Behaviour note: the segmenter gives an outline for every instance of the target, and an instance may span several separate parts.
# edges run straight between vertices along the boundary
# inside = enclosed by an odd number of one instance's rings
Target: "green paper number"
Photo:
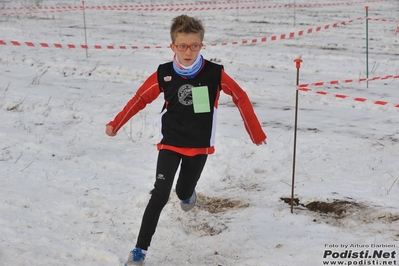
[[[193,105],[194,109],[194,113],[205,113],[210,112],[210,105],[209,100],[208,87],[206,86],[202,86],[198,87],[193,87],[192,90]]]

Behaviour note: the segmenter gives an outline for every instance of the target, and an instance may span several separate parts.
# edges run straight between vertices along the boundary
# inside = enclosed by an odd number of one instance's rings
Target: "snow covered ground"
[[[82,9],[73,9],[83,2],[75,0],[12,1],[2,0],[0,22],[1,49],[0,66],[0,182],[0,265],[24,266],[29,265],[122,265],[135,243],[141,220],[154,180],[158,135],[156,121],[163,102],[161,97],[132,119],[114,139],[105,136],[105,124],[117,114],[144,80],[162,63],[171,60],[169,29],[171,18],[183,13],[201,18],[206,26],[204,57],[224,65],[226,70],[247,92],[268,137],[268,145],[257,147],[250,142],[238,112],[231,100],[223,94],[220,100],[216,153],[210,156],[197,189],[200,197],[198,207],[190,213],[183,213],[174,193],[165,207],[145,265],[201,265],[315,266],[341,262],[345,265],[397,265],[399,230],[399,110],[399,79],[393,77],[367,82],[356,81],[366,76],[366,17],[365,5],[369,7],[369,78],[399,75],[399,14],[399,1],[304,1],[231,1],[219,2],[187,1],[180,5],[172,1],[99,0],[86,2],[87,45],[127,45],[127,49],[88,49],[88,56],[83,48],[54,48],[52,44],[85,44]],[[295,196],[299,202],[292,215],[286,198],[291,198],[296,77],[295,58],[302,58],[299,83],[353,79],[350,83],[322,86],[308,85],[313,91],[299,93]],[[61,12],[47,12],[31,9],[37,5],[48,7],[71,7]],[[366,259],[352,255],[362,251],[369,252]],[[244,40],[258,39],[256,44],[240,44]],[[49,43],[51,48],[41,48],[39,43]],[[280,37],[295,32],[295,38]],[[354,101],[356,97],[368,99],[364,102]],[[125,6],[116,10],[104,6]],[[336,94],[348,95],[345,99],[337,98]],[[36,47],[29,47],[23,42],[32,42]],[[293,3],[309,5],[294,8]],[[375,104],[378,100],[388,102],[384,105]],[[338,22],[338,27],[323,28]],[[138,4],[153,5],[146,9]],[[10,41],[22,42],[20,47]],[[318,89],[329,94],[317,94]]]

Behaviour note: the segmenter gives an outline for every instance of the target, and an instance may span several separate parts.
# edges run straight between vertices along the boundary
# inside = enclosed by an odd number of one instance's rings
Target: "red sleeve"
[[[222,70],[221,86],[223,91],[227,94],[231,96],[234,103],[237,107],[244,122],[244,126],[250,137],[253,143],[258,144],[267,139],[267,137],[263,130],[255,113],[252,105],[245,91],[229,76]]]
[[[155,100],[161,92],[158,82],[157,77],[157,72],[152,73],[137,91],[135,95],[129,101],[125,106],[122,111],[117,114],[113,121],[111,121],[106,125],[111,125],[114,129],[115,133],[116,132],[137,113],[141,110],[148,104]]]

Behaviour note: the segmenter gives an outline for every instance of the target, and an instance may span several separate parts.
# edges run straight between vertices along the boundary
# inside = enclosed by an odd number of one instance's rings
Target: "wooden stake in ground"
[[[84,30],[85,37],[86,53],[86,58],[88,58],[88,54],[87,39],[86,24],[85,9],[85,5],[84,0],[82,0],[83,14]]]
[[[299,95],[298,97],[299,91],[298,92],[299,78],[299,73],[300,65],[302,61],[301,59],[295,59],[294,61],[296,64],[297,71],[296,84],[296,97],[295,112],[295,116],[294,135],[294,141],[293,158],[292,177],[292,182],[291,201],[291,213],[293,213],[294,199],[295,178],[296,155],[296,148],[297,130],[298,110],[298,101]]]
[[[369,77],[369,45],[368,38],[369,40],[368,33],[368,22],[369,18],[368,17],[368,12],[369,8],[368,6],[364,7],[366,8],[366,74],[367,80]],[[368,79],[367,81],[367,89],[368,87]]]

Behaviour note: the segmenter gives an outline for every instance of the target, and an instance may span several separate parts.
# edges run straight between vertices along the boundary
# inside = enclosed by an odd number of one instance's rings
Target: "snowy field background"
[[[366,74],[366,29],[365,6],[369,6],[369,17],[388,21],[369,20],[369,77],[399,75],[399,33],[395,32],[399,24],[399,1],[239,1],[211,2],[189,1],[197,10],[178,10],[177,2],[160,0],[148,2],[115,0],[84,1],[86,6],[130,6],[135,10],[85,9],[88,45],[137,45],[140,49],[89,49],[75,48],[71,49],[41,48],[38,43],[85,44],[82,9],[57,12],[36,11],[29,7],[81,6],[81,1],[45,0],[41,1],[1,0],[0,112],[2,119],[0,129],[0,265],[77,265],[81,266],[122,265],[135,243],[141,220],[154,180],[158,135],[156,121],[163,102],[161,96],[135,117],[113,139],[105,136],[105,124],[117,114],[144,80],[162,63],[171,60],[169,29],[172,18],[183,13],[201,18],[206,26],[204,57],[224,65],[226,70],[247,92],[268,137],[268,145],[256,147],[249,139],[238,112],[231,100],[223,94],[220,100],[216,153],[210,156],[197,189],[200,197],[198,207],[190,213],[183,213],[174,192],[164,210],[145,265],[208,265],[309,266],[326,265],[323,258],[325,251],[343,252],[341,245],[369,245],[365,247],[353,246],[352,251],[372,250],[399,251],[399,107],[399,78],[359,82],[308,88],[329,92],[326,96],[300,90],[299,100],[295,195],[299,202],[291,215],[289,204],[282,199],[291,197],[296,76],[294,59],[301,58],[300,83],[365,78]],[[283,40],[280,35],[350,21],[355,21]],[[337,212],[320,213],[310,207],[318,204],[338,207],[334,203],[344,203]],[[377,265],[397,265],[397,258],[378,259]],[[266,37],[268,41],[245,45],[232,43]],[[330,258],[326,261],[350,263],[361,265],[359,260]],[[305,7],[265,7],[295,4],[311,4]],[[139,4],[154,5],[152,10],[136,9]],[[348,98],[339,100],[334,94],[346,94]],[[161,3],[173,10],[158,10]],[[355,97],[366,98],[365,102],[353,101]],[[386,105],[374,104],[376,100],[387,101]],[[371,244],[391,246],[374,249]],[[29,47],[23,42],[33,42],[37,47]],[[22,46],[13,45],[11,41],[20,41]],[[218,8],[204,11],[204,6]],[[277,41],[270,41],[270,36],[277,36]]]

